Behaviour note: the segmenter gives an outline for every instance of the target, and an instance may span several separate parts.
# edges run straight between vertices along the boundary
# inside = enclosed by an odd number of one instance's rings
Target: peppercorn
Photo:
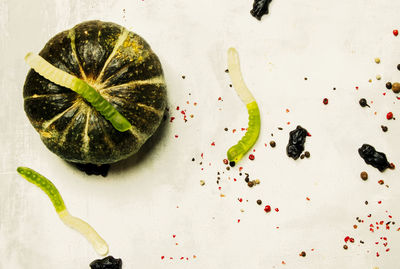
[[[381,186],[382,184],[383,186],[384,182],[383,180],[379,180],[378,182]]]
[[[375,58],[375,63],[379,64],[380,62],[380,58]]]
[[[364,181],[368,179],[368,175],[367,172],[363,171],[363,173],[362,171],[360,175],[361,179],[365,180]]]
[[[259,205],[263,204],[262,203],[262,202],[259,198],[257,201],[258,206]]]
[[[392,87],[392,91],[395,93],[399,93],[400,91],[400,83],[398,82],[394,82],[396,83],[393,83]]]
[[[307,256],[306,255],[306,252],[304,251],[302,251],[299,255],[303,257]]]
[[[326,98],[323,99],[323,104],[327,105],[328,103],[328,99]]]
[[[256,184],[260,184],[260,180],[259,179],[255,179],[257,180],[254,180],[255,185]]]
[[[342,247],[346,250],[349,248],[347,247],[349,246],[345,245]]]
[[[307,151],[306,150],[304,154],[306,158],[310,158],[310,153]]]
[[[386,84],[386,88],[390,90],[391,88],[392,90],[392,83],[391,82],[387,82]]]
[[[250,160],[254,160],[255,158],[256,157],[252,154],[250,154],[249,157]]]
[[[392,112],[388,112],[386,116],[387,119],[390,120],[393,118],[393,113]]]
[[[398,30],[397,29],[393,30],[394,37],[395,36],[399,35],[398,34]]]
[[[388,127],[387,126],[381,125],[382,130],[383,132],[387,132],[388,131]]]
[[[250,187],[250,188],[254,186],[254,182],[253,181],[249,181],[248,183],[248,187]]]
[[[398,63],[397,68],[400,72],[400,64],[399,65]]]
[[[300,157],[300,159],[304,159],[305,155],[303,154],[301,154]]]
[[[376,79],[379,80],[381,80],[382,77],[380,75],[376,75]]]
[[[370,107],[368,104],[366,99],[365,98],[361,98],[359,101],[360,106],[362,107],[366,107],[366,106]]]
[[[227,159],[224,159],[223,162],[226,166],[229,162]]]
[[[232,167],[236,166],[235,165],[235,163],[236,162],[233,161],[229,162],[229,165]]]
[[[274,148],[276,146],[276,142],[274,141],[270,141],[270,143],[269,143],[272,148]]]
[[[268,205],[266,205],[264,209],[264,211],[268,213],[269,212],[271,211],[271,207]]]

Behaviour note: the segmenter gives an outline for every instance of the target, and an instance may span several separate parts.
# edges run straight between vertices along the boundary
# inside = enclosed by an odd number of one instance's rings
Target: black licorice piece
[[[385,154],[381,152],[377,152],[373,146],[367,144],[363,144],[361,148],[358,149],[359,155],[363,158],[366,163],[371,165],[376,168],[381,172],[383,172],[383,171],[391,166],[387,159]]]
[[[269,4],[270,4],[272,0],[254,0],[253,7],[254,8],[250,11],[251,15],[259,20],[261,20],[261,17],[264,15],[269,13]]]
[[[103,259],[94,260],[94,261],[90,263],[90,268],[93,269],[121,269],[122,267],[122,260],[120,259],[116,259],[112,256],[109,256]]]
[[[289,142],[286,148],[287,154],[287,155],[295,160],[299,158],[301,154],[304,150],[304,145],[308,131],[300,126],[301,125],[298,125],[295,130],[291,131],[290,134]]]

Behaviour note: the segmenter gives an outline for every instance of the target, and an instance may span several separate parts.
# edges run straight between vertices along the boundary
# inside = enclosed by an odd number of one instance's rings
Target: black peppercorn
[[[369,107],[369,105],[367,103],[366,99],[365,98],[361,98],[359,101],[360,106],[363,107],[368,106]]]
[[[386,88],[390,90],[392,87],[392,83],[391,82],[387,82],[386,84]]]

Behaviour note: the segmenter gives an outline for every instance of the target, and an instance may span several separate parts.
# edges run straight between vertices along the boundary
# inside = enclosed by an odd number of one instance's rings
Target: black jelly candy
[[[108,256],[108,257],[102,259],[94,260],[94,261],[90,263],[90,268],[93,269],[121,269],[122,267],[122,260],[120,259],[116,259],[112,256]]]
[[[250,11],[251,15],[259,20],[261,20],[261,18],[264,14],[268,14],[269,12],[269,5],[272,0],[254,0],[253,7],[254,8]]]
[[[287,154],[287,155],[295,160],[299,158],[301,154],[304,150],[304,145],[306,138],[308,134],[307,130],[301,127],[302,126],[296,126],[298,127],[294,130],[290,132],[289,142],[286,148]]]
[[[367,144],[363,144],[361,148],[358,149],[359,155],[363,158],[366,163],[371,165],[376,168],[380,171],[382,172],[387,168],[391,166],[387,159],[385,154],[381,152],[377,152],[373,146]]]

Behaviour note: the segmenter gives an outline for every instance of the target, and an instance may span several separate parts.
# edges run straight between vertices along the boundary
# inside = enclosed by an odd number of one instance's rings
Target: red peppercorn
[[[229,162],[228,161],[228,160],[229,159],[224,159],[223,162],[226,166]]]
[[[388,112],[386,116],[387,119],[389,120],[393,118],[393,113],[392,112]]]
[[[349,239],[351,243],[354,243],[355,239],[354,241],[354,238],[351,238]]]
[[[268,213],[269,212],[271,211],[271,207],[268,205],[266,205],[264,209],[264,211]]]
[[[327,105],[328,103],[328,99],[326,98],[323,99],[323,104]]]
[[[394,30],[393,31],[394,36],[398,36],[398,30],[396,29]]]
[[[250,154],[249,157],[250,160],[254,160],[255,158],[256,157],[252,154]]]

